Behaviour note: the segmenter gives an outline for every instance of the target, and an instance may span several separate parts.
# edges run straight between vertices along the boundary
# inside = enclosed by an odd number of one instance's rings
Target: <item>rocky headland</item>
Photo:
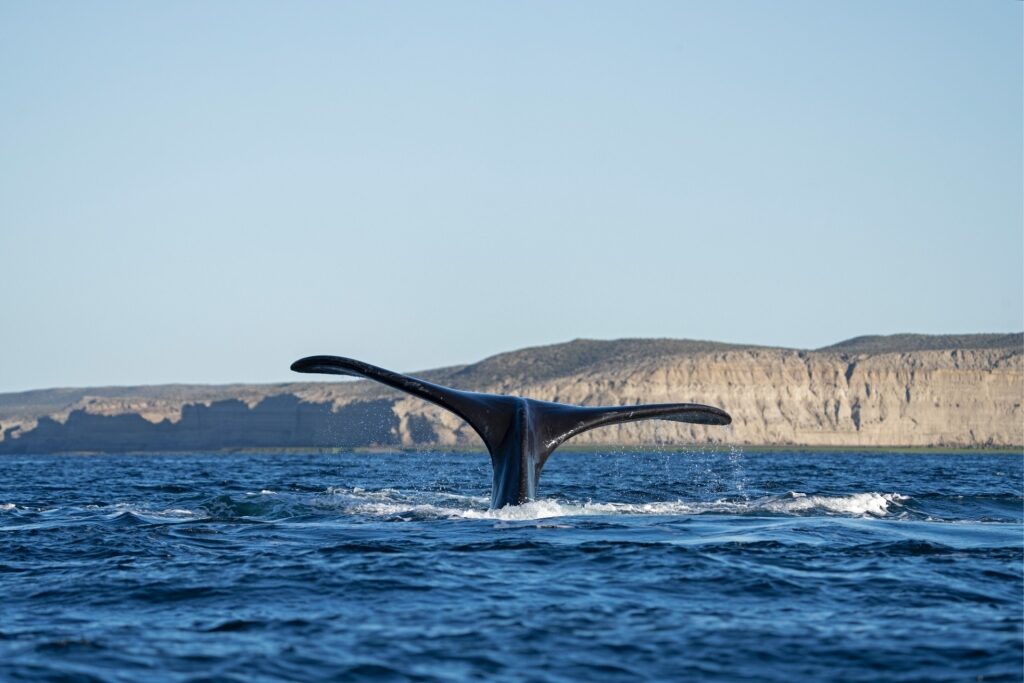
[[[669,339],[580,340],[500,354],[472,364],[411,374],[455,387],[585,405],[618,405],[652,402],[700,402],[719,406],[732,413],[734,424],[726,429],[659,421],[610,426],[582,434],[570,443],[604,445],[723,443],[756,445],[968,447],[1021,447],[1024,443],[1024,333],[968,335],[860,337],[815,351]],[[234,449],[482,446],[473,430],[453,414],[368,381],[340,381],[260,385],[176,385],[42,390],[0,395],[0,453],[183,451]]]

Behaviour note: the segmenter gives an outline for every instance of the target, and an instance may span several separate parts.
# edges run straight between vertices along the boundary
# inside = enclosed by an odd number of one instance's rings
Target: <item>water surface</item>
[[[733,452],[555,453],[541,478],[542,500],[522,507],[488,512],[490,465],[482,453],[282,455],[10,456],[0,462],[0,680],[162,681],[477,680],[495,681],[670,680],[1019,681],[1022,676],[1024,522],[1021,455]]]

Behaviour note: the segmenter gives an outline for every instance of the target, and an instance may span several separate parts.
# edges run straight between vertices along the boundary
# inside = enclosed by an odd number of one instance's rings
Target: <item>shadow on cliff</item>
[[[152,423],[137,414],[109,416],[90,414],[82,410],[74,410],[63,423],[47,417],[41,418],[35,429],[18,433],[8,429],[0,446],[0,453],[181,451],[259,448],[352,447],[374,445],[397,445],[399,420],[392,410],[393,401],[381,400],[350,403],[334,411],[330,403],[307,403],[292,394],[269,396],[250,409],[243,401],[231,399],[205,404],[188,404],[182,407],[181,420]]]

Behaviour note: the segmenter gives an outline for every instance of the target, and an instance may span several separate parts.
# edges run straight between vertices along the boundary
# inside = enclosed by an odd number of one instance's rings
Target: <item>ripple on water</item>
[[[0,591],[5,596],[0,638],[0,680],[305,680],[382,678],[396,680],[877,680],[879,670],[894,680],[1020,680],[1024,580],[1022,460],[1014,456],[760,454],[730,453],[560,454],[545,468],[540,501],[488,511],[489,464],[480,454],[111,457],[11,459],[0,505]]]

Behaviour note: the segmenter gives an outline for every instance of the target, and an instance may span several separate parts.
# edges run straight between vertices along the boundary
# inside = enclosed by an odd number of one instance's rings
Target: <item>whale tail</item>
[[[732,419],[725,411],[711,406],[689,403],[656,404],[603,407],[577,406],[509,396],[463,391],[394,372],[353,359],[333,356],[311,356],[294,362],[290,368],[295,372],[347,375],[370,379],[433,403],[455,414],[467,422],[479,435],[490,453],[494,473],[491,508],[534,500],[540,472],[551,453],[560,445],[574,436],[597,427],[638,420],[659,419],[710,425],[729,425]]]

